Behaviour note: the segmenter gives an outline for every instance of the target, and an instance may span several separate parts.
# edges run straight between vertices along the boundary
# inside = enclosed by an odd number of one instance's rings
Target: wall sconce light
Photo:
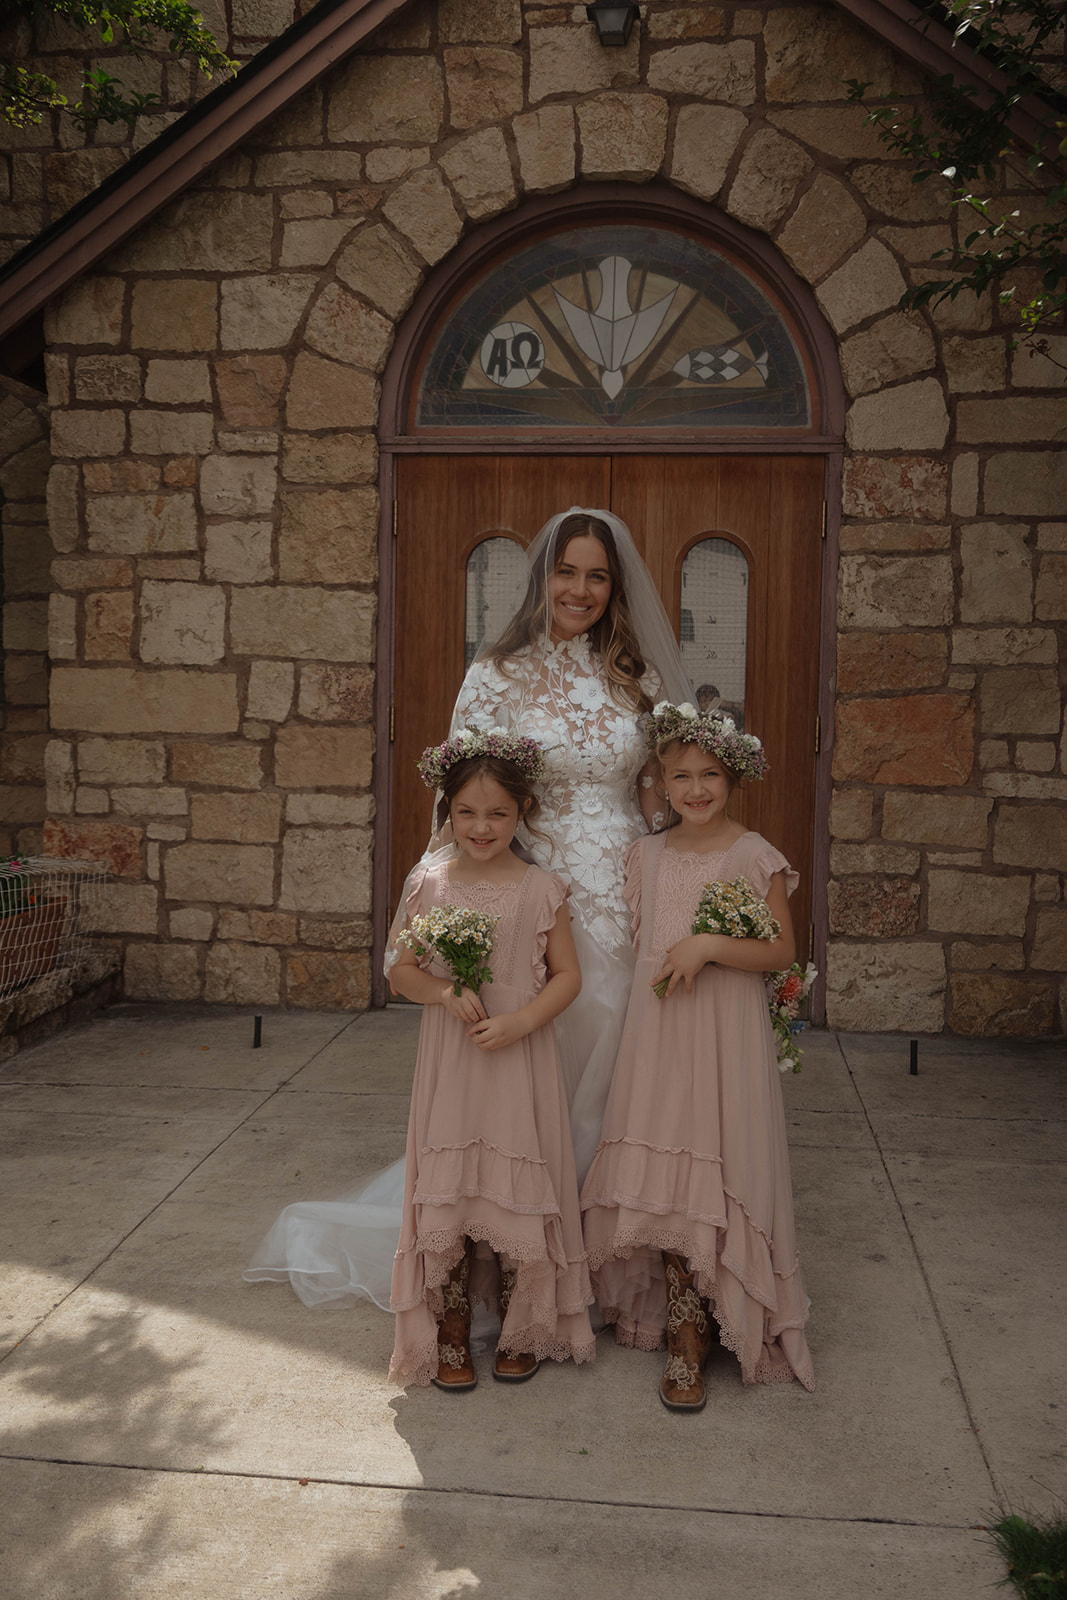
[[[587,18],[595,23],[599,41],[602,46],[626,46],[634,21],[639,17],[639,6],[633,3],[617,4],[609,0],[596,0],[596,3],[586,5]]]

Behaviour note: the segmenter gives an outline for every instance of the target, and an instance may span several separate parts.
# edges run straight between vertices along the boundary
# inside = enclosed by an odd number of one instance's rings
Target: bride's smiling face
[[[601,541],[592,535],[579,535],[570,539],[549,581],[549,594],[552,604],[551,638],[557,642],[571,640],[588,631],[603,615],[611,599],[612,585],[607,553]]]

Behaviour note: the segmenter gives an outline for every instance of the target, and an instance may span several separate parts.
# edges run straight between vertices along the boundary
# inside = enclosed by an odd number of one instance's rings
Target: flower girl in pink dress
[[[664,832],[639,839],[628,852],[626,896],[632,909],[639,959],[598,1150],[581,1191],[586,1243],[598,1301],[620,1344],[669,1351],[659,1397],[672,1410],[696,1411],[706,1403],[703,1368],[711,1349],[713,1315],[721,1343],[737,1355],[745,1383],[799,1381],[810,1390],[815,1380],[804,1333],[807,1307],[795,1245],[792,1197],[778,1061],[762,973],[791,965],[795,949],[787,901],[798,877],[775,847],[727,816],[729,796],[739,778],[761,779],[767,764],[758,739],[739,732],[728,715],[661,704],[648,719],[648,744],[660,762],[663,786],[677,820]],[[781,930],[774,939],[691,932],[706,884],[731,884],[740,877],[764,902]]]
[[[389,1375],[406,1384],[433,1382],[443,1389],[471,1389],[477,1383],[470,1347],[471,1301],[497,1302],[502,1325],[492,1376],[512,1383],[533,1377],[542,1358],[588,1360],[595,1354],[588,1309],[593,1300],[583,1243],[568,1112],[552,1021],[580,991],[581,979],[566,903],[567,889],[560,877],[522,859],[510,848],[520,819],[535,827],[538,808],[532,786],[542,771],[542,753],[536,742],[513,733],[465,729],[424,755],[419,767],[429,787],[443,790],[455,843],[416,867],[409,878],[402,928],[392,936],[390,978],[393,990],[424,1006],[411,1101],[402,1224],[391,1284],[397,1331]],[[465,983],[458,977],[457,940],[473,955]],[[492,950],[487,956],[476,930],[489,924]]]

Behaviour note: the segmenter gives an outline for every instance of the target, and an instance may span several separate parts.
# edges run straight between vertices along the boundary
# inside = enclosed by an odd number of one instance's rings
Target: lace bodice
[[[508,727],[537,739],[544,746],[546,774],[541,793],[540,837],[532,832],[522,840],[538,863],[561,873],[572,886],[572,910],[603,950],[612,951],[630,945],[629,917],[622,893],[623,862],[628,846],[646,830],[636,799],[636,780],[647,756],[636,713],[622,708],[612,698],[596,654],[584,637],[529,652],[508,677],[495,663],[477,662],[468,672],[456,703],[454,726]],[[654,697],[655,684],[645,684]]]

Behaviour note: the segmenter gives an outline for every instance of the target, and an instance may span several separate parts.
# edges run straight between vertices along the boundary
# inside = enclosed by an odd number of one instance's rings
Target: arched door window
[[[743,551],[732,541],[713,537],[701,540],[687,552],[682,566],[679,634],[683,659],[702,709],[716,701],[733,716],[739,727],[744,727],[748,624],[749,566]]]

